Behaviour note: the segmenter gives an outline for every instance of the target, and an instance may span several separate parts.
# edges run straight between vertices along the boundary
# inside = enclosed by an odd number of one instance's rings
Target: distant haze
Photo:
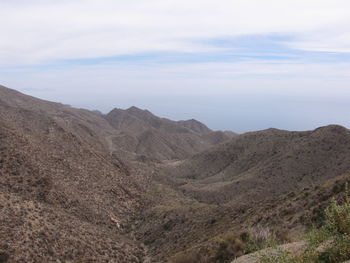
[[[101,110],[105,113],[116,107],[127,108],[133,105],[148,109],[158,115],[176,120],[196,118],[212,128],[242,132],[272,127],[291,130],[306,130],[333,123],[350,128],[350,2],[343,0],[238,0],[166,1],[162,0],[146,1],[137,0],[125,1],[100,0],[54,1],[29,0],[25,1],[6,1],[0,1],[0,84],[40,98],[56,101],[78,107]]]

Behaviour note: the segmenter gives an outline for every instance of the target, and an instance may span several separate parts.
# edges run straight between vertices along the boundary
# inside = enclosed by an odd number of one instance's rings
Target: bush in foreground
[[[307,246],[303,254],[298,257],[294,257],[288,252],[277,249],[275,253],[266,253],[260,256],[260,263],[292,263],[296,262],[311,263],[339,263],[350,259],[350,204],[348,192],[348,186],[346,183],[345,190],[345,197],[343,203],[339,203],[333,198],[330,205],[325,209],[325,223],[321,228],[310,231],[307,242]]]

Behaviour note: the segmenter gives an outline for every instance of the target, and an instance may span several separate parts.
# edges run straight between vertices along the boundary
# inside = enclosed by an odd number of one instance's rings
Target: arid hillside
[[[140,172],[139,165],[128,161],[131,153],[124,154],[114,139],[124,132],[132,137],[135,133],[131,126],[117,127],[101,114],[35,98],[4,87],[0,87],[0,196],[1,200],[0,227],[1,238],[0,245],[0,258],[8,258],[10,262],[52,262],[59,259],[65,262],[142,262],[145,257],[145,249],[142,243],[134,240],[130,231],[131,222],[148,201],[145,191],[145,182],[149,179]],[[169,120],[161,119],[148,112],[143,116],[139,116],[137,121],[146,123],[145,133],[139,138],[144,153],[153,152],[161,159],[168,158],[178,158],[180,151],[186,154],[197,152],[212,145],[209,141],[204,146],[198,147],[194,144],[200,144],[200,129],[206,135],[212,132],[202,124],[193,120],[179,124]],[[190,140],[185,152],[180,148],[171,151],[173,155],[165,155],[150,148],[160,140],[157,136],[153,137],[154,143],[143,139],[151,132],[165,137],[164,144],[177,145],[176,139],[183,141]],[[144,111],[134,108],[125,111],[131,116],[136,116]],[[213,144],[231,136],[220,136]],[[190,134],[187,138],[181,138],[181,133]],[[161,120],[162,125],[154,125],[154,121]],[[170,132],[178,135],[166,137]]]
[[[127,110],[115,109],[106,115],[101,114],[95,111],[91,111],[83,109],[78,109],[62,104],[47,101],[28,96],[14,90],[0,86],[0,105],[2,108],[2,114],[4,118],[11,122],[16,122],[17,127],[22,128],[29,132],[37,133],[42,131],[39,115],[50,118],[66,130],[70,132],[96,149],[103,151],[108,151],[118,157],[124,159],[152,160],[154,161],[176,159],[183,159],[210,147],[228,140],[235,136],[235,133],[231,132],[212,131],[203,124],[195,120],[182,121],[178,122],[158,117],[146,110],[141,110],[133,106]],[[11,116],[17,112],[27,111],[26,118],[21,119],[17,116]],[[6,107],[14,109],[13,113],[6,113]],[[35,113],[37,115],[29,117]]]
[[[115,109],[108,113],[105,117],[114,128],[120,133],[110,138],[114,148],[114,152],[118,155],[127,155],[129,159],[156,161],[188,158],[194,154],[209,148],[211,146],[227,141],[237,134],[211,130],[203,124],[195,120],[179,121],[178,122],[163,118],[159,118],[147,110],[142,110],[136,107],[132,107],[126,110]]]
[[[154,255],[164,254],[168,257],[184,250],[199,249],[212,256],[218,251],[212,248],[219,245],[216,240],[226,233],[254,227],[268,227],[279,233],[292,235],[301,231],[312,221],[318,222],[319,210],[344,184],[349,176],[342,177],[350,170],[350,131],[343,127],[333,125],[306,132],[292,132],[273,129],[239,135],[230,141],[203,152],[183,161],[158,166],[153,175],[154,181],[158,183],[153,192],[159,195],[152,208],[143,212],[143,222],[140,226],[140,236],[153,250]],[[213,259],[208,262],[227,262]]]
[[[124,163],[110,156],[108,152],[102,150],[101,142],[82,133],[82,139],[70,130],[75,128],[69,125],[76,124],[78,128],[83,121],[79,120],[79,114],[84,115],[84,111],[77,110],[77,118],[65,123],[55,118],[56,108],[50,109],[50,104],[43,103],[47,108],[40,108],[40,104],[34,104],[32,109],[27,106],[33,99],[20,96],[17,98],[13,97],[14,102],[1,98],[0,109],[0,211],[0,254],[10,262],[57,262],[57,259],[67,262],[142,262],[143,250],[140,245],[123,234],[123,229],[128,221],[143,204],[142,189],[129,173]],[[59,111],[61,106],[57,105]]]
[[[0,191],[1,206],[0,221],[0,253],[9,258],[9,262],[56,262],[58,258],[64,262],[141,262],[144,255],[143,248],[124,233],[129,221],[144,203],[142,181],[133,177],[125,163],[109,153],[107,144],[104,138],[115,132],[105,119],[95,113],[37,99],[2,87],[0,91]]]
[[[133,107],[126,110],[115,109],[106,115],[34,98],[0,86],[0,262],[119,262],[226,263],[247,252],[239,234],[243,232],[267,229],[282,241],[292,240],[304,231],[309,224],[321,224],[323,217],[322,210],[333,196],[339,198],[343,185],[350,180],[350,131],[344,127],[332,125],[305,132],[294,132],[272,129],[238,135],[227,131],[213,131],[197,120],[173,121],[155,116],[151,112]],[[181,257],[187,258],[193,261],[181,261]]]
[[[244,134],[236,137],[231,141],[199,154],[175,166],[170,167],[167,172],[173,175],[177,175],[176,180],[183,185],[179,188],[199,200],[210,203],[221,203],[257,200],[298,190],[307,187],[312,187],[350,170],[350,131],[340,126],[332,125],[307,132],[292,132],[272,129]]]

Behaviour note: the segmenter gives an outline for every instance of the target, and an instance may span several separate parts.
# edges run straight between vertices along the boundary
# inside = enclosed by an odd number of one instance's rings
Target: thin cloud
[[[123,1],[100,0],[50,1],[26,0],[28,1],[0,1],[0,32],[1,36],[0,47],[0,65],[11,65],[38,64],[51,60],[91,58],[150,52],[214,52],[217,48],[202,40],[249,35],[279,34],[292,35],[296,40],[285,42],[286,46],[301,50],[343,52],[350,52],[350,2],[343,0],[263,0],[223,0],[219,1],[207,0],[176,0],[161,0],[143,1],[139,0]]]

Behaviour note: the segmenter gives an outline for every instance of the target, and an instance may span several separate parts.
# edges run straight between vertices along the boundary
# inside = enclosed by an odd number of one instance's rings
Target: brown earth
[[[232,132],[212,131],[203,124],[195,120],[179,121],[174,121],[167,119],[158,117],[146,110],[142,110],[136,107],[132,107],[126,110],[114,109],[105,116],[109,123],[120,133],[110,138],[114,146],[114,152],[119,155],[123,155],[128,154],[128,159],[157,161],[179,159],[187,158],[214,145],[227,141],[236,135]]]
[[[230,262],[215,258],[223,236],[259,227],[269,228],[280,236],[287,236],[292,239],[303,231],[308,224],[321,224],[323,219],[322,211],[332,196],[340,198],[343,184],[350,181],[350,133],[345,127],[333,125],[306,132],[292,132],[273,129],[237,135],[230,132],[212,131],[198,121],[173,121],[158,117],[146,110],[141,110],[135,107],[125,110],[115,109],[106,115],[37,99],[0,86],[0,262],[166,262],[181,253],[199,252],[214,262]],[[237,256],[244,252],[237,250]]]
[[[199,250],[210,255],[210,251],[220,236],[232,231],[238,233],[245,229],[258,226],[271,228],[281,236],[288,235],[293,236],[302,232],[308,224],[322,221],[321,211],[328,203],[331,197],[338,194],[349,177],[350,163],[350,132],[343,127],[332,125],[307,132],[290,132],[273,129],[240,135],[228,142],[198,154],[184,161],[159,165],[153,172],[153,180],[159,183],[151,189],[154,205],[143,213],[139,227],[140,239],[148,244],[150,253],[160,260],[183,251]]]
[[[52,262],[58,259],[62,262],[142,262],[143,252],[138,243],[131,240],[123,234],[123,227],[143,203],[140,185],[128,175],[122,163],[106,154],[95,149],[53,121],[33,113],[30,116],[49,129],[41,129],[33,122],[31,128],[40,130],[40,132],[24,131],[25,127],[16,128],[15,123],[21,119],[26,119],[29,115],[25,111],[21,113],[13,112],[12,118],[19,118],[10,123],[0,118],[0,174],[1,178],[0,187],[0,253],[10,256],[8,262]],[[9,117],[12,109],[6,108],[6,113]]]

